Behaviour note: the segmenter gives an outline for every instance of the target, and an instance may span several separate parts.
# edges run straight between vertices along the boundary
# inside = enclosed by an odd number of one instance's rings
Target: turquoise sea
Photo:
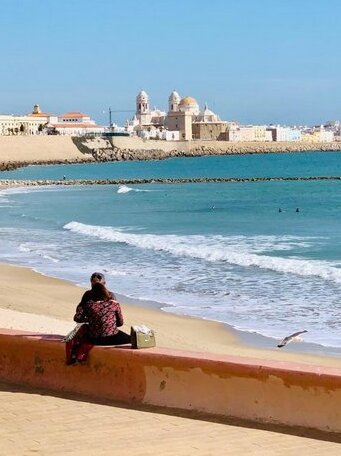
[[[331,347],[341,347],[341,181],[281,181],[242,183],[154,184],[119,186],[94,186],[15,188],[0,191],[0,261],[28,266],[43,273],[87,285],[90,273],[95,270],[104,271],[110,288],[121,295],[159,303],[167,311],[226,322],[238,329],[278,338],[306,328],[305,341]],[[80,165],[34,166],[0,174],[0,179],[59,179],[64,175],[68,178],[96,179],[174,177],[341,176],[341,153],[325,152],[318,153],[274,154],[171,159],[162,161],[136,162],[118,162]]]

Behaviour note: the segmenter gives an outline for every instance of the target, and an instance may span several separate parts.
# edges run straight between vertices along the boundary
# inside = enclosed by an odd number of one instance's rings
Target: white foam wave
[[[125,277],[127,275],[126,272],[119,270],[111,270],[107,271],[110,276],[115,277]]]
[[[4,191],[0,191],[0,203],[6,203],[10,202],[10,201],[7,196],[5,192],[4,194]]]
[[[37,185],[33,186],[20,186],[14,187],[4,188],[0,190],[0,198],[4,196],[5,195],[10,196],[8,195],[20,194],[37,193],[41,192],[48,193],[46,192],[66,191],[70,191],[73,189],[64,186],[50,185],[51,186],[41,185]]]
[[[58,263],[59,261],[59,260],[49,255],[43,254],[42,253],[42,257],[49,260],[50,261],[52,261],[54,263]]]
[[[125,185],[120,185],[117,190],[117,193],[127,193],[131,191],[133,191],[133,189]]]
[[[26,253],[26,252],[30,252],[32,250],[29,248],[24,244],[20,244],[19,247],[19,251]]]
[[[32,187],[22,186],[23,187],[17,186],[19,187],[11,187],[4,189],[1,190],[0,193],[2,195],[21,194],[26,193],[30,193],[40,191],[43,189],[47,188],[43,186],[36,186]]]
[[[117,193],[123,193],[121,194],[132,192],[150,192],[151,190],[144,189],[132,188],[126,185],[119,185],[118,190],[117,188]]]
[[[222,237],[189,236],[138,234],[133,234],[120,231],[111,227],[97,226],[88,225],[72,221],[63,227],[72,232],[97,238],[103,240],[118,243],[123,243],[143,249],[165,252],[180,257],[187,257],[205,260],[211,262],[224,262],[243,267],[256,267],[282,273],[287,273],[302,276],[315,276],[323,279],[341,283],[341,269],[332,266],[330,263],[321,261],[278,257],[265,255],[258,255],[247,250],[245,246],[241,249],[238,244],[228,244],[228,238],[225,238],[225,244]]]
[[[48,260],[54,263],[59,263],[59,259],[55,258],[50,255],[46,254],[45,252],[38,248],[33,247],[26,243],[22,244],[20,244],[18,248],[20,252],[27,253],[31,253],[40,257]]]

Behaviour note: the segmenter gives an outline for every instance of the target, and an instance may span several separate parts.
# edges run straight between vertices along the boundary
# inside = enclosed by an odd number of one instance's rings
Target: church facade
[[[168,111],[165,112],[155,108],[151,110],[148,95],[143,89],[136,97],[136,111],[134,116],[126,125],[128,130],[144,138],[149,131],[149,137],[162,137],[161,133],[165,131],[169,133],[169,137],[182,140],[203,139],[208,139],[212,140],[225,139],[228,123],[220,119],[218,115],[213,112],[205,105],[204,109],[200,110],[199,105],[193,97],[188,96],[182,97],[173,89],[168,99]]]

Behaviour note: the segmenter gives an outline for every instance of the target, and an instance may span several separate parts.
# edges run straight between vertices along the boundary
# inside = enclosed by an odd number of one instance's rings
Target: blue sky
[[[150,104],[166,110],[169,93],[175,88],[181,96],[192,95],[202,106],[205,102],[224,119],[250,123],[318,124],[327,120],[341,118],[341,93],[340,88],[341,0],[299,0],[204,0],[134,0],[126,1],[104,0],[0,0],[0,113],[19,114],[30,112],[34,103],[39,103],[43,110],[57,114],[68,111],[84,111],[101,123],[108,123],[108,106],[117,111],[134,110],[136,93],[142,88],[150,95]],[[120,122],[133,114],[116,112],[113,119]]]

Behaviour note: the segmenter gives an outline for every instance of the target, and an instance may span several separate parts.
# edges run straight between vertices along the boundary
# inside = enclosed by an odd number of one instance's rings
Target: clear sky
[[[151,105],[166,110],[170,92],[175,89],[183,96],[194,96],[202,107],[205,102],[225,120],[236,120],[242,123],[318,124],[327,120],[341,118],[341,95],[340,86],[341,64],[341,0],[132,0],[0,0],[0,114],[23,114],[31,111],[33,104],[39,103],[43,110],[56,114],[68,111],[81,111],[89,114],[99,123],[108,123],[108,106],[117,111],[134,110],[136,93],[143,88],[149,94]],[[133,113],[116,112],[113,120],[121,123]]]

